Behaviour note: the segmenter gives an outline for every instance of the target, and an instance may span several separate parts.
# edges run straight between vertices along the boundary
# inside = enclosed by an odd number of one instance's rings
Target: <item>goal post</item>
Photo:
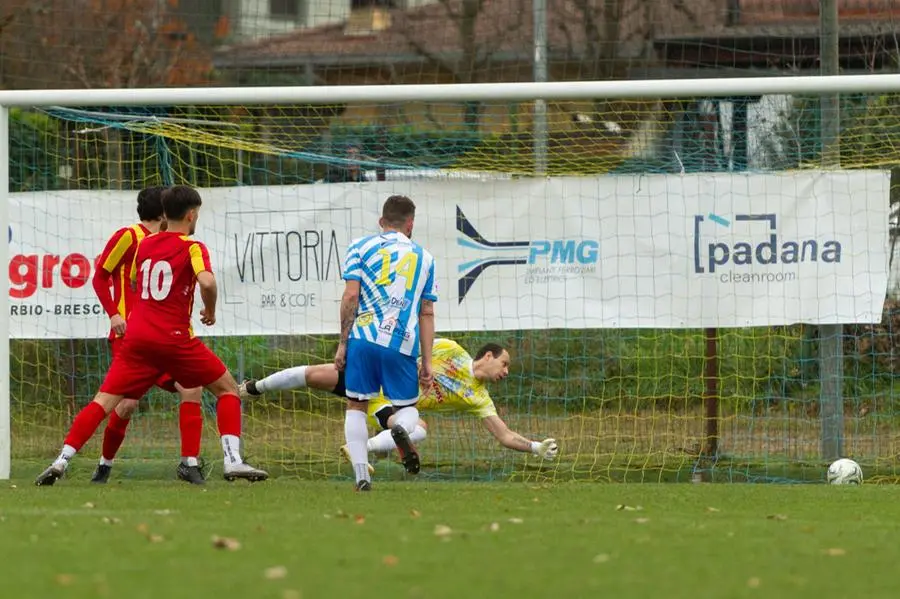
[[[8,478],[11,459],[47,458],[76,410],[89,400],[106,369],[105,316],[97,310],[88,279],[106,236],[134,220],[134,192],[149,184],[186,183],[202,189],[204,208],[198,236],[210,246],[221,287],[221,315],[207,340],[237,376],[263,376],[283,367],[328,361],[337,327],[341,259],[350,239],[373,230],[380,202],[390,193],[408,194],[419,204],[415,237],[435,253],[439,268],[438,330],[473,353],[487,341],[501,341],[514,355],[512,376],[492,390],[503,418],[525,436],[560,438],[562,458],[550,465],[502,451],[471,414],[423,414],[430,424],[422,455],[432,471],[449,476],[557,479],[686,480],[710,463],[729,480],[818,478],[824,414],[808,390],[822,383],[805,375],[800,324],[850,326],[844,341],[857,348],[845,375],[851,409],[843,424],[849,454],[875,464],[890,454],[882,419],[895,417],[887,354],[890,334],[879,329],[888,281],[888,169],[900,160],[900,75],[853,76],[433,85],[0,91],[0,229],[8,230],[2,331],[6,332],[0,377],[0,478]],[[338,460],[341,403],[306,390],[246,402],[246,442],[259,463],[311,478],[348,473]],[[122,456],[162,460],[178,455],[173,399],[154,391],[129,431]],[[815,98],[823,94],[852,94],[854,117],[846,126],[847,168],[816,167]],[[547,156],[535,154],[533,104],[546,102]],[[710,429],[719,436],[718,456],[702,455]],[[718,348],[718,372],[705,371],[706,347]],[[363,182],[329,178],[361,166]],[[216,456],[214,429],[206,427],[206,456]],[[536,176],[534,160],[546,165],[546,175]]]
[[[9,328],[9,294],[0,294],[0,340],[0,376],[0,480],[10,479],[11,469],[11,438],[9,348],[10,333]],[[0,104],[0,229],[9,229],[9,214],[8,210],[10,185],[9,168],[10,164],[9,129],[9,107]],[[0,248],[0,264],[9,264],[9,248],[8,244]],[[0,287],[8,289],[9,283],[8,271],[0,269]]]
[[[887,93],[900,90],[897,74],[788,77],[747,77],[712,79],[579,81],[500,83],[316,86],[275,87],[269,86],[120,89],[34,90],[0,90],[0,100],[6,107],[61,106],[104,106],[251,105],[483,101],[511,102],[589,100],[597,98],[610,99],[652,99],[783,94]]]

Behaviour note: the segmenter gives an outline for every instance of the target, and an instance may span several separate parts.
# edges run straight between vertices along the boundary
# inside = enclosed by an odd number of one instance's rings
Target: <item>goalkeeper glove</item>
[[[554,460],[558,453],[558,446],[555,439],[549,438],[541,442],[532,442],[532,452],[543,459],[550,460]]]

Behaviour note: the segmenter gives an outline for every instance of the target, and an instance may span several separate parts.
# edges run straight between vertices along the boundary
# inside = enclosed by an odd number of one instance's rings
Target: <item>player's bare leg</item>
[[[354,400],[348,399],[345,417],[345,435],[347,451],[354,471],[357,491],[371,491],[371,475],[366,448],[366,440],[368,436],[366,417],[368,405],[368,400]]]
[[[181,440],[181,459],[176,472],[178,479],[191,484],[200,485],[205,484],[205,479],[202,472],[199,457],[202,433],[202,387],[198,387],[187,389],[176,383],[173,385],[180,397],[179,416],[179,425]]]
[[[224,454],[224,477],[228,482],[239,478],[253,482],[266,480],[269,474],[244,462],[240,454],[241,418],[241,404],[238,392],[238,386],[231,374],[227,371],[217,380],[207,387],[217,398],[217,422]]]
[[[114,395],[102,392],[98,392],[94,399],[77,414],[66,437],[61,452],[54,462],[38,476],[34,483],[38,486],[51,486],[65,473],[69,462],[74,456],[93,435],[99,426],[107,416],[117,405],[123,399],[123,395]]]
[[[258,396],[267,392],[292,390],[307,387],[320,390],[333,391],[338,384],[339,374],[333,364],[318,364],[320,365],[297,366],[276,372],[262,379],[249,379],[242,382],[239,389],[241,399],[250,396]]]
[[[101,455],[99,463],[91,478],[91,483],[103,484],[107,483],[111,473],[114,459],[125,438],[127,429],[131,419],[138,406],[138,400],[125,398],[116,405],[115,409],[111,412],[103,435]]]
[[[398,407],[392,417],[394,424],[390,427],[391,435],[406,471],[411,474],[417,474],[420,469],[420,460],[416,449],[412,442],[410,435],[415,429],[419,421],[419,413],[415,405]]]

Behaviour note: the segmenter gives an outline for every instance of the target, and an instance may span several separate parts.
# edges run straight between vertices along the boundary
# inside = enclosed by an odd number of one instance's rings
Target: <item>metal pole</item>
[[[829,461],[842,457],[843,446],[843,408],[842,385],[843,371],[842,324],[829,324],[819,326],[819,367],[820,389],[821,447],[822,459]],[[839,21],[837,0],[820,0],[820,54],[821,74],[830,76],[839,75]],[[822,145],[822,167],[826,169],[840,168],[840,95],[835,93],[822,95],[820,100]]]
[[[542,83],[548,81],[547,56],[547,0],[533,0],[534,41],[534,81]],[[548,144],[547,107],[544,99],[536,99],[534,104],[533,135],[534,168],[536,176],[545,176],[547,172],[547,148]]]
[[[705,342],[704,385],[704,398],[706,427],[705,431],[706,441],[702,450],[706,457],[714,460],[718,453],[719,427],[719,393],[718,332],[717,328],[707,328],[704,332]]]
[[[0,296],[0,479],[9,479],[11,467],[11,434],[10,383],[9,371],[10,365],[10,350],[9,341],[10,337],[9,298],[7,290],[9,286],[7,269],[0,269],[0,286],[4,291]],[[6,106],[0,106],[0,230],[9,229],[10,155],[10,111]],[[0,264],[9,264],[9,243],[0,245]]]

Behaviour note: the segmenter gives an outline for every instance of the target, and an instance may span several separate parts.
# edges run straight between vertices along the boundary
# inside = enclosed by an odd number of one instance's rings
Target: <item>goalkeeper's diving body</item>
[[[534,454],[546,459],[554,459],[559,451],[555,440],[533,441],[511,430],[500,417],[486,387],[486,383],[499,381],[509,375],[510,353],[499,344],[489,343],[478,350],[474,359],[457,343],[448,339],[435,339],[432,362],[434,379],[429,389],[421,393],[417,406],[420,412],[464,412],[480,418],[484,425],[503,446],[513,450]],[[340,397],[345,397],[344,375],[332,363],[288,368],[259,380],[246,380],[240,386],[241,397],[256,396],[273,391],[285,391],[307,387],[331,392]],[[390,429],[393,424],[393,406],[383,398],[369,400],[368,416],[373,425],[383,430],[367,442],[368,452],[389,453],[395,449]],[[409,438],[414,444],[422,441],[427,435],[426,424],[421,418]]]

